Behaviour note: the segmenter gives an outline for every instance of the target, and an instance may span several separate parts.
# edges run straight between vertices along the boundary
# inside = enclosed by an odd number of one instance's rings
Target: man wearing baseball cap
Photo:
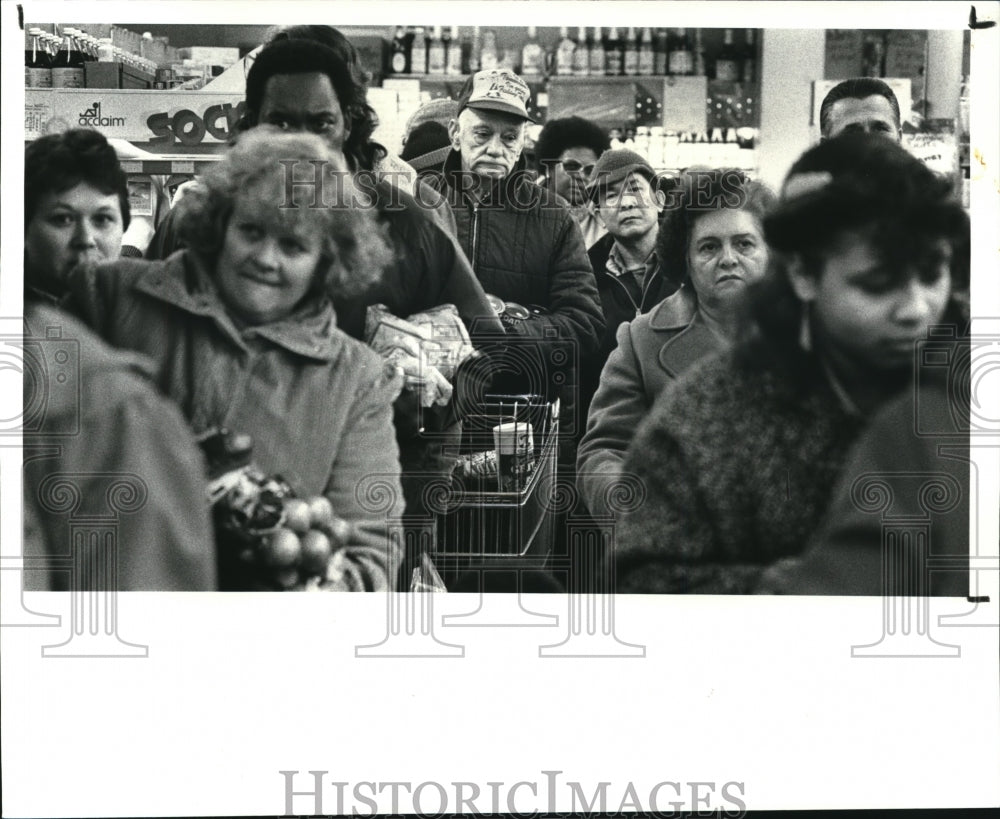
[[[527,108],[531,93],[525,81],[507,69],[480,70],[467,80],[458,101],[458,115],[449,123],[450,149],[442,164],[426,179],[449,198],[456,218],[458,239],[485,291],[503,301],[528,308],[521,321],[512,313],[507,334],[529,340],[528,344],[511,344],[525,355],[539,356],[542,360],[493,381],[495,391],[539,391],[562,381],[563,426],[559,433],[568,446],[561,451],[567,463],[573,463],[572,441],[583,420],[573,423],[578,363],[596,351],[604,326],[597,289],[581,233],[565,200],[535,183],[522,155],[530,115]],[[526,362],[510,361],[516,371]]]
[[[630,321],[649,310],[677,289],[677,282],[663,273],[656,257],[655,250],[660,215],[665,205],[665,195],[659,187],[656,173],[645,158],[629,149],[613,149],[602,154],[595,166],[586,190],[608,232],[588,252],[598,287],[606,325],[598,354],[590,358],[584,372],[582,405],[585,410],[595,390],[605,362],[615,346],[617,329],[622,322]]]

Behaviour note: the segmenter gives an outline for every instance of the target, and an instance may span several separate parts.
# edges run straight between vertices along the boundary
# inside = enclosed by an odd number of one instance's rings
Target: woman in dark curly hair
[[[780,558],[800,553],[822,518],[847,451],[876,410],[911,386],[915,346],[934,325],[954,321],[964,333],[967,322],[960,293],[968,288],[968,217],[953,195],[951,185],[893,142],[877,136],[848,134],[813,147],[795,163],[785,183],[781,205],[763,223],[772,254],[769,271],[750,293],[752,320],[741,344],[692,368],[662,393],[631,444],[623,469],[645,484],[646,501],[619,526],[616,565],[619,591],[741,593],[752,590],[764,568]]]
[[[350,176],[342,159],[318,137],[261,127],[247,134],[205,175],[204,183],[182,200],[179,227],[188,247],[158,262],[123,261],[80,271],[71,278],[68,305],[110,343],[145,354],[153,361],[158,387],[176,402],[196,434],[222,427],[252,436],[254,461],[264,473],[284,475],[302,497],[326,495],[338,516],[356,523],[356,539],[344,551],[349,566],[342,587],[353,590],[388,588],[391,551],[384,523],[369,520],[355,493],[365,476],[379,475],[395,495],[395,515],[402,511],[398,458],[391,409],[403,383],[396,372],[369,348],[338,330],[330,298],[358,292],[377,279],[392,257],[370,210],[351,206]],[[316,208],[310,185],[293,186],[289,202],[289,166],[308,180],[319,166],[340,178],[324,185],[329,200]]]
[[[600,383],[590,407],[586,431],[578,451],[578,487],[591,514],[608,514],[606,496],[620,475],[628,445],[641,422],[662,390],[698,360],[722,349],[734,337],[737,311],[748,287],[762,276],[768,262],[768,249],[761,234],[763,217],[774,201],[774,195],[764,184],[747,179],[741,171],[731,169],[691,171],[682,176],[677,187],[671,192],[672,206],[668,206],[657,236],[656,255],[666,276],[675,276],[682,286],[650,311],[619,327],[615,346],[601,374]]]

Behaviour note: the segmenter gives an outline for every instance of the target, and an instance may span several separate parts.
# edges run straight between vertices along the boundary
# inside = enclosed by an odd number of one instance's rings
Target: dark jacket
[[[74,588],[85,590],[197,591],[217,589],[214,537],[206,499],[207,484],[205,462],[190,430],[176,407],[156,390],[148,362],[134,354],[109,347],[71,315],[30,301],[25,311],[26,350],[33,350],[41,366],[54,377],[45,385],[44,403],[29,402],[30,386],[26,381],[26,401],[39,410],[35,425],[27,415],[24,436],[24,528],[25,588],[59,590]],[[106,533],[111,526],[114,531],[115,552],[106,566],[99,555],[88,566],[82,550],[70,562],[75,537],[88,537],[88,531]],[[71,578],[70,563],[77,569],[87,567]],[[52,558],[62,559],[62,566],[53,565]]]
[[[677,291],[679,283],[667,276],[659,264],[640,292],[638,285],[629,275],[615,276],[609,271],[607,265],[615,240],[611,234],[606,234],[593,245],[587,253],[596,281],[605,323],[605,328],[597,354],[589,359],[583,371],[582,384],[583,408],[586,412],[597,389],[601,373],[611,353],[617,345],[617,332],[621,325],[647,313],[663,300]]]
[[[913,596],[944,595],[964,597],[969,594],[969,559],[970,459],[968,435],[957,435],[952,413],[959,392],[950,392],[945,384],[923,379],[916,391],[907,391],[877,414],[850,452],[832,496],[830,507],[810,549],[799,558],[789,558],[768,569],[755,591],[759,593]],[[914,429],[916,418],[923,434]]]
[[[618,590],[624,592],[707,593],[749,593],[765,567],[779,559],[801,553],[821,520],[847,452],[863,427],[863,420],[845,410],[824,378],[815,376],[804,382],[789,378],[784,367],[755,359],[746,348],[714,355],[694,365],[660,395],[630,445],[623,469],[645,484],[645,498],[635,511],[624,516],[617,533]]]
[[[577,470],[577,486],[591,514],[602,515],[611,513],[606,501],[606,494],[614,480],[620,475],[626,452],[634,434],[662,390],[701,358],[721,350],[722,344],[697,315],[697,302],[690,287],[686,287],[664,300],[651,311],[618,327],[618,345],[609,357],[590,407],[585,433],[578,449]]]
[[[561,461],[575,464],[575,444],[584,426],[577,399],[580,363],[596,352],[604,325],[597,291],[580,230],[563,199],[536,184],[526,171],[523,157],[510,175],[496,183],[477,201],[464,192],[457,175],[460,171],[460,154],[452,150],[438,172],[424,174],[429,183],[446,193],[456,219],[459,241],[485,291],[507,302],[539,308],[529,319],[509,326],[508,333],[512,338],[506,355],[509,374],[493,381],[502,390],[529,390],[559,395],[563,403],[560,418]],[[533,357],[526,365],[524,356]]]
[[[525,170],[523,157],[511,174],[493,186],[482,202],[476,202],[455,183],[460,167],[460,154],[452,150],[438,173],[424,174],[430,184],[445,192],[455,216],[459,242],[475,273],[486,292],[506,301],[543,308],[545,312],[513,327],[513,333],[548,340],[556,329],[558,338],[573,343],[581,355],[589,355],[595,350],[604,327],[597,291],[580,232],[564,200],[534,183]]]
[[[337,329],[330,302],[315,299],[282,321],[240,331],[230,319],[202,262],[191,252],[183,249],[162,262],[124,260],[81,271],[71,281],[67,305],[111,344],[143,353],[153,361],[157,385],[176,402],[196,434],[220,426],[254,437],[253,462],[266,474],[282,474],[302,496],[326,495],[338,516],[358,524],[356,542],[346,547],[352,588],[368,590],[389,588],[388,569],[395,550],[387,538],[387,519],[403,511],[398,457],[392,429],[392,406],[402,382],[377,354]],[[364,506],[364,485],[375,475],[385,488],[386,507],[377,512]]]

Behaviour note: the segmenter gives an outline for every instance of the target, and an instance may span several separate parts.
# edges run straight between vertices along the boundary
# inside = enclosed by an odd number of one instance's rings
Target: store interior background
[[[730,94],[744,104],[742,125],[753,129],[752,140],[744,139],[747,129],[740,130],[741,147],[752,147],[752,152],[714,154],[697,153],[689,164],[710,164],[705,158],[724,165],[739,164],[772,186],[778,186],[796,156],[818,139],[818,124],[814,120],[816,81],[841,79],[870,70],[865,52],[874,38],[886,45],[881,64],[886,77],[910,78],[917,115],[911,131],[949,131],[946,136],[928,135],[923,153],[937,158],[941,168],[968,177],[969,33],[958,30],[875,31],[807,29],[764,29],[756,32],[757,68],[752,83],[735,86]],[[393,77],[387,67],[396,25],[381,26],[344,26],[339,29],[358,47],[371,80],[373,102],[382,122],[378,136],[391,150],[398,151],[406,116],[428,96],[456,95],[462,77]],[[242,58],[266,39],[273,28],[260,25],[172,25],[125,22],[111,26],[83,25],[78,27],[103,37],[123,29],[135,34],[146,32],[173,48],[234,48]],[[619,77],[612,81],[570,77],[575,86],[567,96],[563,77],[532,79],[533,96],[553,104],[541,114],[558,117],[568,114],[566,99],[579,96],[616,99],[630,79],[664,91],[663,108],[671,111],[668,95],[676,91],[671,77]],[[494,27],[500,50],[519,55],[528,33],[526,27]],[[537,37],[546,52],[554,51],[561,37],[557,27],[538,27]],[[379,93],[386,80],[420,89],[399,94],[398,105],[387,104],[387,95]],[[701,29],[708,60],[719,47],[723,29]],[[205,96],[221,78],[220,76],[198,91],[171,92]],[[219,151],[224,142],[208,140],[204,150]],[[469,39],[472,27],[459,27],[459,38]],[[174,145],[160,153],[183,152],[184,145]],[[711,115],[701,130],[711,136]],[[693,125],[689,138],[696,141],[698,129]],[[710,110],[713,80],[708,80]],[[102,94],[128,93],[101,89]],[[745,29],[735,29],[738,40]],[[683,77],[679,85],[694,78]],[[41,27],[53,32],[52,24]]]

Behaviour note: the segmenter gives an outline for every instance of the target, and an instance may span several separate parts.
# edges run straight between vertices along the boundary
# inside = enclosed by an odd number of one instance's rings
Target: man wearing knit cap
[[[578,374],[571,364],[595,353],[604,327],[597,289],[581,233],[564,199],[535,184],[522,155],[526,126],[531,119],[527,107],[531,92],[522,79],[507,69],[480,71],[467,80],[458,101],[458,116],[449,124],[450,152],[428,181],[448,197],[456,218],[459,241],[485,291],[507,303],[507,334],[529,342],[512,346],[541,360],[494,382],[495,391],[540,390],[562,382],[563,424],[560,434],[567,446],[561,452],[567,463],[574,463],[573,438],[582,425],[574,410]]]
[[[583,380],[583,404],[586,409],[596,388],[603,366],[616,344],[616,335],[619,325],[645,313],[677,289],[676,277],[668,277],[661,268],[655,253],[660,214],[665,206],[665,194],[658,188],[656,172],[642,156],[628,149],[616,149],[605,152],[595,165],[587,190],[609,233],[590,248],[589,255],[600,295],[606,326],[599,353],[588,361]]]

